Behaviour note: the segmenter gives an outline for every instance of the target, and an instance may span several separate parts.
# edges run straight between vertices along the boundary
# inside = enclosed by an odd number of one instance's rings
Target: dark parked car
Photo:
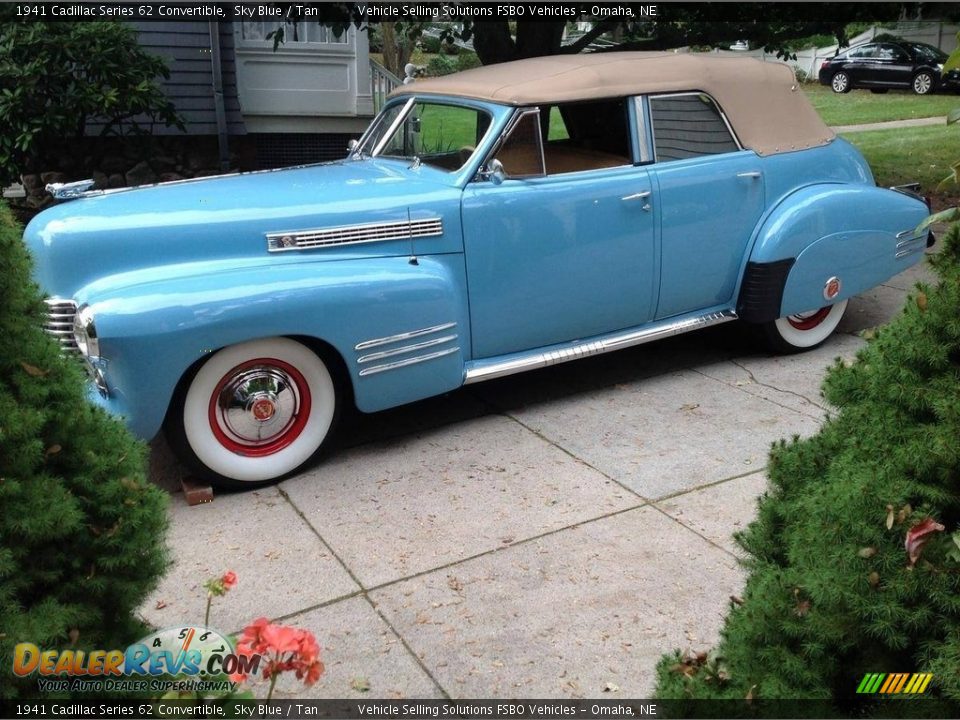
[[[845,93],[855,88],[864,87],[878,93],[886,92],[890,88],[908,88],[918,95],[924,95],[939,89],[960,89],[960,72],[954,70],[944,75],[940,74],[948,55],[936,47],[924,43],[901,41],[893,42],[886,41],[867,43],[852,47],[823,62],[819,71],[819,80],[822,85],[830,85],[835,93]]]

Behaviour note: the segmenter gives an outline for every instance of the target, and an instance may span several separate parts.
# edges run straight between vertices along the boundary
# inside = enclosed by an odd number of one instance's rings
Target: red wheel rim
[[[826,306],[816,311],[788,316],[787,319],[788,323],[794,328],[801,331],[808,331],[820,325],[830,313],[831,306]]]
[[[311,411],[311,394],[306,379],[293,365],[274,358],[260,358],[245,362],[229,370],[215,386],[208,403],[208,420],[212,434],[224,448],[235,454],[252,457],[260,457],[272,455],[291,445],[301,434],[306,426]]]

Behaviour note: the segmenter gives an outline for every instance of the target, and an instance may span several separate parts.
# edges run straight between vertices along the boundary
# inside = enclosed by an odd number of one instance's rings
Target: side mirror
[[[480,173],[480,177],[491,182],[495,185],[501,184],[506,178],[506,172],[500,160],[494,158],[487,163]]]
[[[348,141],[347,149],[348,151],[348,156],[353,155],[358,147],[360,142],[356,139],[352,139]]]

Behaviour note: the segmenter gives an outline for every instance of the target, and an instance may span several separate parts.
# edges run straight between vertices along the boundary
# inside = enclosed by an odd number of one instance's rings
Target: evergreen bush
[[[26,641],[47,649],[122,649],[146,633],[134,612],[161,575],[167,564],[165,544],[166,497],[145,478],[145,447],[131,437],[122,424],[88,402],[85,396],[84,371],[77,359],[62,356],[58,346],[41,328],[44,310],[37,288],[30,281],[30,262],[18,228],[5,207],[0,205],[0,338],[0,446],[0,699],[38,696],[36,676],[15,683],[11,670],[14,645]]]
[[[664,656],[658,666],[658,697],[691,699],[812,698],[842,703],[858,697],[861,712],[863,697],[855,694],[864,673],[922,672],[934,674],[925,696],[960,701],[960,224],[949,229],[939,255],[930,259],[941,280],[936,288],[918,286],[909,297],[904,312],[874,336],[852,364],[837,361],[824,382],[824,395],[839,410],[813,438],[775,445],[768,468],[771,489],[760,501],[758,518],[737,539],[748,554],[749,575],[742,598],[734,598],[717,648],[709,654]]]

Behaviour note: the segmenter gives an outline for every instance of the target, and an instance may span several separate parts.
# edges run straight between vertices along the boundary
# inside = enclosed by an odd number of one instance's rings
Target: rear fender
[[[420,257],[415,265],[407,257],[369,258],[363,260],[229,271],[202,277],[192,274],[140,286],[109,289],[99,280],[96,295],[77,294],[90,305],[95,315],[110,396],[99,401],[111,411],[125,416],[129,425],[141,437],[150,438],[158,431],[178,382],[193,365],[221,348],[248,340],[281,336],[307,336],[329,343],[345,363],[358,409],[371,412],[452,390],[462,384],[465,358],[469,356],[469,325],[462,254]]]
[[[775,317],[781,317],[814,309],[848,298],[872,288],[917,263],[924,254],[927,232],[913,233],[914,228],[929,214],[924,202],[910,196],[875,186],[828,184],[805,187],[789,196],[767,218],[759,232],[750,257],[751,264],[763,267],[783,267],[791,262]]]

